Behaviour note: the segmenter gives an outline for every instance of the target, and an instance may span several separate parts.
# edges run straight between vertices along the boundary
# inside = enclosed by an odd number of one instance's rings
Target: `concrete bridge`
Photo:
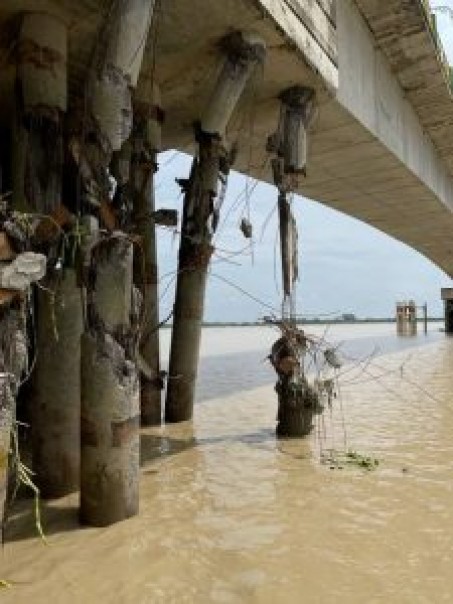
[[[207,274],[223,191],[233,155],[233,167],[256,178],[274,182],[278,188],[284,303],[294,301],[292,283],[295,278],[294,223],[287,197],[292,190],[358,218],[415,248],[453,277],[453,109],[449,69],[435,33],[426,1],[419,0],[22,0],[0,0],[0,253],[0,373],[7,382],[0,408],[10,410],[6,422],[0,416],[0,516],[6,493],[6,467],[15,401],[14,380],[19,381],[26,363],[25,321],[28,299],[22,292],[37,274],[21,252],[30,248],[45,252],[47,286],[35,310],[37,361],[33,371],[34,388],[32,408],[33,466],[43,494],[51,498],[81,487],[81,518],[91,524],[107,524],[138,512],[139,425],[161,424],[163,378],[159,366],[159,314],[153,186],[157,152],[168,147],[196,153],[190,177],[181,181],[184,199],[165,416],[168,423],[192,418]],[[311,430],[311,415],[320,411],[315,390],[309,388],[300,359],[307,347],[305,335],[283,320],[281,337],[272,348],[271,361],[278,375],[278,435],[302,436]],[[10,365],[20,351],[24,363]],[[112,194],[111,174],[119,186]]]
[[[239,105],[229,129],[228,138],[238,143],[237,169],[258,178],[272,181],[271,171],[266,161],[266,139],[276,128],[279,108],[278,95],[287,87],[300,84],[313,87],[317,93],[318,112],[310,133],[307,178],[301,182],[298,192],[370,224],[420,251],[451,276],[453,272],[453,244],[449,243],[453,229],[453,108],[449,83],[449,71],[433,30],[427,3],[422,0],[402,1],[346,0],[161,0],[140,74],[139,89],[145,94],[151,78],[160,82],[165,113],[164,146],[189,151],[193,144],[193,124],[200,116],[215,80],[219,40],[227,33],[236,29],[255,31],[267,41],[267,61]],[[61,17],[68,24],[69,42],[68,56],[69,102],[81,96],[102,27],[112,3],[108,0],[59,1],[53,0],[2,0],[0,8],[0,113],[4,128],[9,128],[13,97],[14,70],[9,58],[19,11],[50,12]]]
[[[372,0],[263,0],[259,1],[231,0],[221,3],[191,2],[190,28],[185,29],[184,2],[171,2],[171,12],[165,14],[162,41],[162,80],[165,84],[168,145],[184,149],[191,142],[190,125],[200,112],[210,81],[206,77],[213,59],[212,42],[230,28],[241,26],[258,31],[267,41],[268,53],[263,70],[254,83],[254,106],[245,122],[238,116],[239,132],[232,123],[230,138],[239,140],[238,169],[256,177],[272,181],[270,169],[264,169],[266,137],[275,129],[278,118],[278,93],[294,83],[312,86],[317,90],[318,114],[310,133],[307,178],[300,183],[299,192],[307,197],[321,202],[372,225],[418,250],[449,274],[453,275],[453,246],[450,241],[453,224],[453,106],[450,89],[450,74],[432,27],[426,4],[420,0],[379,2]]]
[[[263,170],[266,137],[276,128],[278,107],[276,97],[285,87],[302,83],[317,89],[318,116],[311,128],[307,177],[300,185],[300,193],[364,221],[417,249],[449,274],[453,275],[453,246],[450,241],[453,225],[453,107],[446,64],[437,43],[425,5],[421,0],[378,2],[371,0],[314,1],[310,0],[259,1],[232,0],[221,3],[191,3],[190,28],[184,29],[184,2],[172,2],[172,14],[165,15],[164,22],[174,36],[162,36],[162,81],[165,83],[168,145],[183,148],[191,141],[190,125],[202,108],[206,78],[212,58],[212,40],[239,24],[258,31],[267,41],[268,53],[263,72],[255,83],[253,116],[240,133],[230,132],[231,139],[239,135],[239,169],[259,178],[272,180],[270,170]],[[179,26],[171,22],[174,13],[180,16]],[[178,39],[185,49],[177,52]]]

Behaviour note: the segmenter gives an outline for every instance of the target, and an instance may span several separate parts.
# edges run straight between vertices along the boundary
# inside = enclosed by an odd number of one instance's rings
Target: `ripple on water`
[[[55,527],[51,537],[52,547],[47,548],[33,538],[22,520],[2,554],[1,575],[18,583],[12,590],[1,594],[2,602],[63,602],[213,603],[319,603],[334,604],[451,602],[453,598],[453,480],[453,371],[453,340],[441,340],[408,350],[380,356],[368,370],[380,379],[362,375],[343,385],[342,396],[348,447],[379,458],[379,469],[368,473],[354,467],[334,471],[319,463],[320,445],[342,448],[344,439],[343,418],[336,400],[332,419],[327,415],[319,431],[304,441],[275,441],[274,433],[276,405],[271,376],[261,363],[263,349],[253,348],[256,336],[248,332],[247,350],[241,352],[241,338],[228,336],[226,362],[221,353],[208,358],[217,380],[201,382],[202,397],[193,423],[143,431],[142,444],[141,516],[107,529],[73,530],[75,498],[65,498],[44,508],[46,526]]]

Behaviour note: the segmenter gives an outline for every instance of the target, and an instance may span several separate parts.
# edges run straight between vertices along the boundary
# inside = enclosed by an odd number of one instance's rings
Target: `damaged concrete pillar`
[[[15,384],[6,368],[2,365],[0,368],[0,529],[5,521],[6,512],[8,483],[8,472],[11,438],[15,413]],[[2,328],[0,320],[0,329]]]
[[[124,237],[114,235],[95,244],[92,250],[87,277],[87,326],[82,338],[82,363],[81,367],[82,385],[80,517],[82,522],[96,526],[104,526],[122,520],[138,513],[139,499],[139,421],[140,417],[139,382],[136,367],[133,360],[136,348],[135,333],[137,326],[131,325],[132,305],[133,255],[132,244]]]
[[[194,159],[190,179],[182,184],[185,193],[178,267],[178,273],[174,311],[165,417],[167,422],[177,422],[192,419],[193,406],[199,359],[199,352],[208,268],[213,249],[212,238],[218,219],[218,210],[214,204],[217,193],[219,175],[222,171],[226,179],[229,167],[222,141],[226,128],[239,99],[256,65],[264,59],[265,49],[263,41],[253,36],[244,35],[238,32],[226,37],[222,44],[227,57],[201,120],[197,138],[199,147],[198,156]]]
[[[39,320],[36,328],[39,345],[33,381],[34,397],[31,413],[32,421],[33,469],[36,475],[36,482],[43,498],[60,497],[79,489],[80,468],[80,339],[83,329],[83,315],[81,297],[81,291],[77,286],[76,270],[72,268],[66,268],[61,273],[46,280],[46,289],[37,291],[37,304]]]
[[[61,201],[61,177],[63,158],[62,127],[62,116],[67,108],[67,27],[61,20],[47,13],[25,13],[22,19],[17,48],[17,69],[14,128],[13,137],[13,206],[18,209],[48,214],[52,212]]]
[[[213,250],[211,243],[212,235],[210,220],[213,206],[213,201],[216,195],[222,148],[219,138],[204,136],[200,139],[199,157],[195,159],[185,193],[176,293],[173,315],[173,321],[165,417],[166,422],[177,422],[191,419],[192,415],[199,358],[199,353],[208,267]]]
[[[311,432],[313,415],[322,411],[317,391],[308,384],[304,371],[305,337],[295,326],[295,284],[298,279],[298,235],[296,223],[288,196],[297,187],[298,179],[306,175],[307,153],[307,129],[313,117],[315,108],[315,93],[313,89],[301,86],[295,86],[281,93],[281,117],[277,133],[268,140],[268,150],[276,154],[273,164],[274,180],[278,190],[279,225],[281,252],[283,289],[282,312],[282,336],[273,346],[270,359],[279,377],[275,388],[278,395],[278,412],[277,435],[288,437],[301,437]]]
[[[16,396],[22,373],[26,367],[27,353],[25,323],[24,298],[12,296],[11,291],[0,299],[0,530],[5,520],[6,512],[11,441],[15,418]],[[3,289],[2,294],[6,294]]]
[[[26,322],[27,313],[26,308],[29,297],[30,284],[39,280],[45,275],[46,261],[44,256],[31,252],[18,253],[17,249],[25,238],[20,221],[0,212],[0,526],[4,519],[6,498],[9,485],[12,493],[15,489],[15,484],[7,485],[8,479],[17,475],[17,459],[10,455],[11,436],[13,431],[16,413],[16,398],[23,375],[28,369],[27,357],[28,353]]]
[[[119,151],[122,145],[130,136],[132,125],[132,110],[131,89],[136,87],[138,80],[153,14],[155,0],[124,0],[117,3],[108,32],[104,57],[101,68],[92,83],[91,111],[99,127],[99,133],[111,151]]]
[[[82,308],[80,292],[77,288],[74,269],[57,250],[63,247],[58,229],[55,235],[39,243],[49,256],[49,269],[43,290],[39,291],[36,318],[37,347],[38,355],[33,377],[33,389],[31,405],[33,452],[33,466],[43,497],[58,497],[78,489],[79,477],[80,421],[80,338],[82,322]],[[53,216],[62,206],[63,142],[63,117],[67,107],[67,27],[61,20],[51,15],[42,13],[26,13],[22,19],[17,50],[16,147],[14,174],[14,206],[37,214]]]
[[[135,229],[141,240],[141,254],[136,256],[134,271],[134,281],[143,294],[142,317],[142,332],[139,349],[142,360],[141,387],[141,421],[143,426],[161,425],[161,405],[162,381],[160,373],[158,276],[156,236],[154,193],[154,175],[157,170],[156,156],[161,149],[161,124],[163,120],[163,114],[158,86],[154,83],[151,98],[148,103],[142,102],[135,104],[134,112],[133,152],[131,166],[131,180],[134,202],[134,211],[133,220]]]

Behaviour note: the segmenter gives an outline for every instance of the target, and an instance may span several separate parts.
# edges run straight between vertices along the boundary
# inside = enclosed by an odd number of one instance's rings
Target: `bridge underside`
[[[319,112],[311,130],[307,178],[300,182],[299,193],[370,224],[418,250],[449,274],[453,276],[453,186],[449,169],[422,127],[413,107],[408,101],[387,57],[379,50],[365,21],[353,0],[341,0],[334,12],[332,0],[307,1],[239,0],[164,0],[154,26],[155,40],[148,44],[139,84],[139,95],[147,95],[152,79],[161,85],[166,120],[164,127],[165,147],[191,152],[193,148],[192,125],[200,116],[215,81],[220,51],[217,43],[226,33],[239,29],[256,31],[265,39],[268,49],[266,64],[256,75],[233,117],[228,134],[229,141],[238,143],[237,169],[261,180],[272,181],[266,149],[266,138],[275,131],[279,113],[278,95],[289,86],[301,84],[316,88]],[[101,27],[107,17],[110,4],[107,0],[60,1],[52,0],[3,0],[0,7],[0,121],[5,133],[11,120],[14,80],[13,50],[10,43],[14,36],[18,10],[49,11],[59,14],[69,24],[69,63],[70,105],[83,100],[83,93]]]

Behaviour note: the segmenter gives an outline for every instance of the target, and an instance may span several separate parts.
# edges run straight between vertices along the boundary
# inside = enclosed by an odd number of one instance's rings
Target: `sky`
[[[300,279],[297,285],[297,314],[309,317],[330,317],[352,312],[361,318],[394,316],[396,300],[413,299],[420,305],[427,302],[430,316],[442,316],[440,288],[452,286],[450,278],[416,251],[361,222],[313,201],[297,196],[293,205],[299,232],[299,267]],[[277,195],[275,188],[233,172],[230,176],[219,227],[215,237],[216,252],[212,260],[206,298],[205,317],[206,321],[254,321],[272,312],[279,313],[281,301],[281,286],[276,205]],[[159,156],[159,171],[156,177],[156,207],[177,208],[181,214],[183,199],[175,179],[189,176],[191,157],[169,150]],[[157,237],[160,275],[161,317],[167,316],[173,305],[179,241],[178,234],[159,227]],[[453,64],[453,21],[447,15],[438,14],[438,30],[451,64]],[[242,217],[249,217],[253,226],[253,245],[242,236],[239,226]],[[453,7],[453,0],[443,0],[432,4]]]

